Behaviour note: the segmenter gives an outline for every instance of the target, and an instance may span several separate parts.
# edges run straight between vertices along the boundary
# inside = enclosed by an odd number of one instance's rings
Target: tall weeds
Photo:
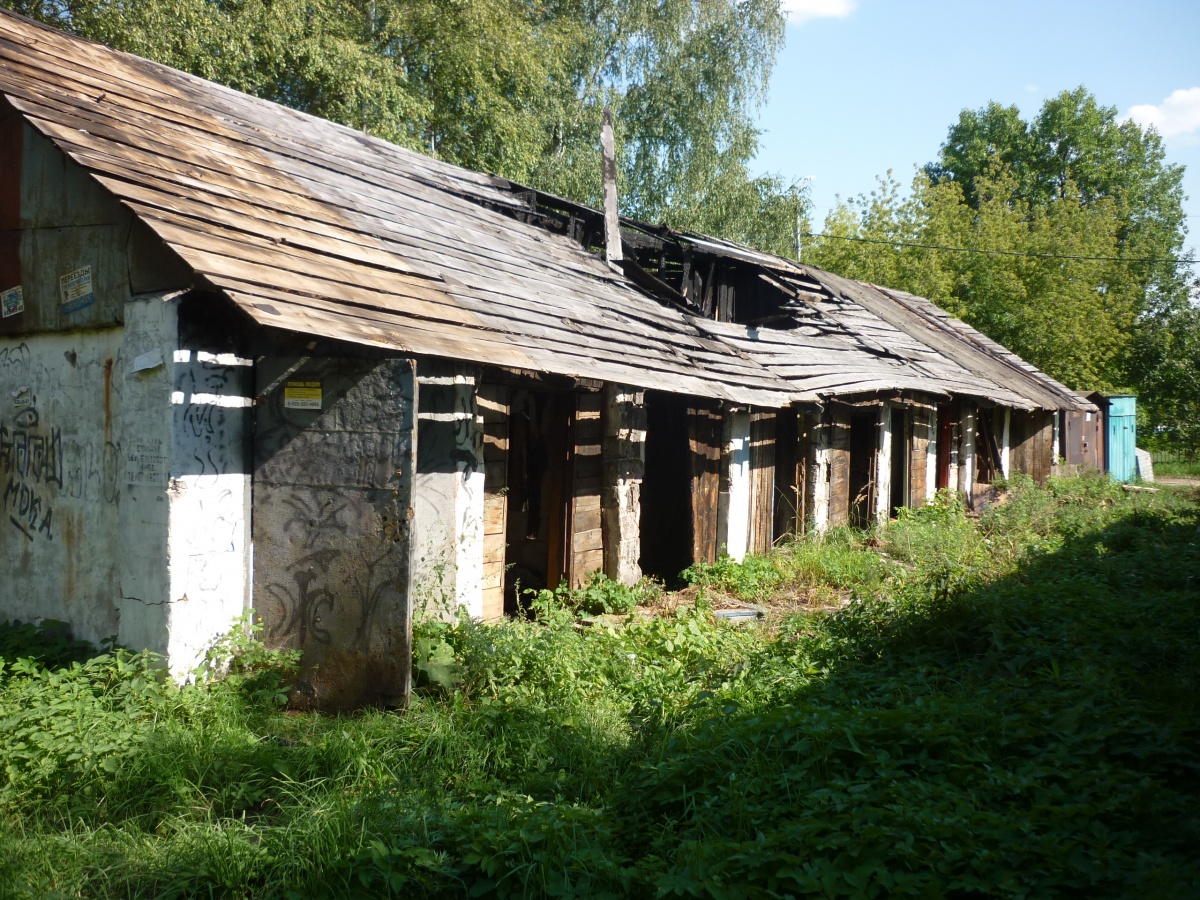
[[[117,650],[86,658],[56,629],[0,628],[0,895],[17,897],[586,896],[1181,896],[1200,893],[1200,698],[1200,504],[1179,494],[1126,494],[1101,479],[1074,479],[1041,490],[1021,479],[977,521],[948,496],[874,534],[843,531],[782,547],[768,558],[692,569],[693,588],[672,612],[576,619],[599,608],[629,610],[627,596],[598,581],[586,597],[547,591],[536,618],[494,625],[423,623],[418,630],[418,692],[409,710],[338,717],[287,714],[274,687],[290,665],[252,646],[237,646],[232,674],[180,688],[163,680],[153,658]],[[729,594],[779,610],[763,626],[729,626],[710,615],[707,598]]]

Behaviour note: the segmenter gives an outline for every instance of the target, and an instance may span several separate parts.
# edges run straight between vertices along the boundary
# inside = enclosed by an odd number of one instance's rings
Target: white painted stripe
[[[474,420],[475,416],[469,412],[436,413],[430,412],[422,412],[417,415],[419,420],[425,421],[446,422],[469,421]]]
[[[235,395],[221,395],[209,393],[200,393],[188,395],[181,391],[174,391],[171,398],[174,405],[204,405],[228,408],[250,408],[253,404],[253,398]]]

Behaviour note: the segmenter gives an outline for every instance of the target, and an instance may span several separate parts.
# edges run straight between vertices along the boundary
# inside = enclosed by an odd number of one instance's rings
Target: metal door
[[[1111,397],[1109,401],[1107,448],[1108,472],[1119,481],[1129,481],[1136,474],[1136,401],[1134,397]]]

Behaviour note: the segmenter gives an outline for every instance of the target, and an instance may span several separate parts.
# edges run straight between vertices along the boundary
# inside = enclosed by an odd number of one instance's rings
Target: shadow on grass
[[[770,703],[728,704],[693,726],[617,736],[621,704],[515,694],[497,705],[462,697],[418,704],[406,716],[372,713],[341,719],[271,716],[233,695],[211,697],[147,725],[141,750],[101,777],[108,798],[103,806],[72,799],[59,821],[8,815],[29,833],[0,841],[0,879],[27,886],[29,895],[140,896],[506,896],[1185,896],[1199,893],[1200,783],[1200,512],[1194,506],[1132,513],[1103,529],[1080,522],[1061,543],[1047,542],[1012,575],[983,585],[949,563],[885,599],[859,602],[819,623],[820,641],[793,634],[766,646],[745,675],[747,700],[770,694]]]
[[[943,573],[891,601],[857,603],[831,623],[843,641],[837,654],[820,661],[828,676],[799,686],[772,712],[708,721],[637,775],[621,812],[634,831],[661,835],[647,850],[669,861],[664,882],[680,890],[721,895],[715,885],[735,885],[746,894],[1019,896],[1057,893],[1175,897],[1200,892],[1200,872],[1194,852],[1200,825],[1200,522],[1195,507],[1185,512],[1139,512],[1102,530],[1077,532],[1054,551],[1034,556],[1013,575],[982,586],[947,593],[955,573]]]

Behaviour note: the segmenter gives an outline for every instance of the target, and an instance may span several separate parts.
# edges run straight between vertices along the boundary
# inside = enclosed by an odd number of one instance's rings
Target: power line
[[[1083,255],[1069,255],[1002,250],[996,250],[923,244],[903,241],[834,235],[806,232],[801,235],[807,237],[849,241],[929,250],[1007,256],[1080,261],[1100,261],[1166,263],[1177,265],[1196,265],[1199,261],[1195,257],[1173,258],[1093,256]]]

